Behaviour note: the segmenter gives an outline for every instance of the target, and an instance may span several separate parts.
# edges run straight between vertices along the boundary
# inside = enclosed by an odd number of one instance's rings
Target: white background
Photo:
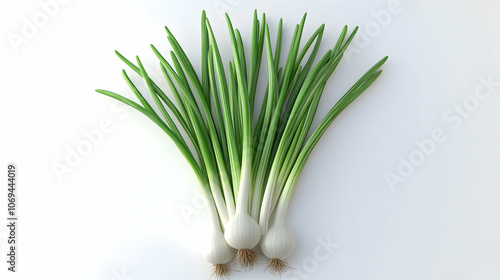
[[[401,1],[395,4],[390,1],[252,1],[230,0],[186,1],[67,1],[51,7],[51,14],[43,23],[45,11],[42,2],[30,1],[3,1],[0,8],[1,86],[2,95],[0,152],[1,166],[0,217],[6,217],[6,165],[11,162],[18,166],[18,273],[7,272],[5,260],[7,231],[3,221],[0,230],[0,279],[107,280],[209,279],[208,264],[200,254],[206,215],[200,207],[197,183],[188,165],[165,134],[142,115],[94,92],[95,87],[130,95],[119,71],[125,67],[112,53],[116,48],[129,58],[140,55],[153,78],[162,81],[156,59],[148,47],[151,42],[165,53],[169,50],[163,26],[168,25],[197,67],[199,59],[199,31],[201,10],[206,9],[226,60],[231,52],[222,12],[228,11],[248,47],[253,9],[266,13],[273,35],[280,17],[284,19],[284,46],[288,46],[293,28],[305,11],[309,12],[304,34],[309,35],[322,23],[327,23],[322,52],[333,45],[343,25],[358,26],[364,35],[354,41],[348,56],[341,63],[328,85],[317,116],[323,116],[341,95],[376,61],[386,55],[391,56],[380,79],[333,123],[312,154],[300,178],[290,207],[289,224],[296,234],[297,248],[288,261],[295,269],[283,279],[410,280],[500,280],[500,86],[494,87],[491,96],[474,104],[474,93],[482,77],[500,81],[499,1]],[[416,141],[428,139],[436,128],[446,136],[411,174],[391,188],[385,177],[388,171],[397,175],[402,160],[419,153]],[[68,167],[69,152],[88,142],[84,133],[98,129],[103,121],[111,127],[81,160]],[[250,273],[234,272],[230,279],[274,279],[261,265]],[[465,100],[469,102],[466,119],[450,111]],[[325,257],[320,245],[319,239],[333,241],[337,247]],[[59,163],[72,169],[58,176],[53,167]],[[35,30],[23,35],[27,22],[36,23]]]

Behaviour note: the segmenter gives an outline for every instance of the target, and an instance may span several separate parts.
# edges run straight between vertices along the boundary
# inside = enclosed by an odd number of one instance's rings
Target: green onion
[[[279,20],[275,49],[271,46],[270,32],[264,13],[259,21],[256,10],[253,16],[250,46],[250,60],[246,60],[244,38],[226,14],[226,19],[232,47],[232,60],[227,63],[225,68],[216,38],[204,11],[201,17],[201,80],[187,55],[171,31],[165,27],[170,47],[170,62],[151,44],[152,51],[159,60],[162,73],[174,97],[174,101],[152,80],[138,57],[135,64],[116,51],[117,56],[134,72],[143,79],[153,102],[149,102],[138,89],[124,70],[122,72],[124,80],[136,97],[137,102],[110,91],[100,89],[96,91],[126,104],[142,113],[160,127],[172,140],[186,159],[198,180],[206,204],[209,221],[208,242],[204,257],[213,265],[213,277],[227,276],[230,272],[228,264],[236,253],[236,260],[246,270],[256,264],[257,254],[253,249],[259,243],[264,254],[269,258],[268,267],[272,272],[281,273],[288,267],[284,260],[291,255],[295,247],[295,236],[286,223],[288,206],[299,176],[309,156],[323,134],[337,116],[375,81],[382,72],[379,68],[386,62],[387,56],[379,61],[358,80],[332,108],[316,128],[312,127],[321,98],[329,78],[338,67],[344,53],[357,32],[357,26],[347,37],[348,27],[343,28],[335,45],[316,61],[322,39],[325,33],[325,26],[321,25],[301,47],[306,13],[295,27],[284,66],[279,66],[282,55],[283,19]],[[255,123],[253,114],[261,67],[264,51],[268,71],[263,101]]]

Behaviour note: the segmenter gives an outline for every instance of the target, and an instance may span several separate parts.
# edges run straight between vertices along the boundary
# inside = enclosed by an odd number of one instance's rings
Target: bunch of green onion
[[[208,249],[203,256],[213,265],[213,272],[216,277],[226,276],[231,272],[228,263],[236,256],[237,261],[245,270],[254,266],[258,258],[254,248],[260,243],[261,250],[269,258],[268,269],[276,273],[284,272],[288,266],[283,260],[291,255],[295,247],[295,236],[286,224],[286,215],[291,195],[301,172],[311,152],[325,131],[336,117],[377,79],[382,71],[378,69],[386,62],[387,56],[379,61],[360,78],[329,111],[316,129],[311,128],[323,91],[329,78],[337,67],[346,49],[357,31],[357,27],[348,35],[346,25],[342,30],[336,44],[321,57],[317,59],[318,50],[324,33],[324,25],[320,26],[301,47],[301,42],[306,16],[296,25],[284,66],[280,66],[283,21],[280,19],[274,49],[271,43],[269,28],[264,13],[260,20],[254,12],[250,52],[250,61],[246,60],[244,44],[239,30],[234,28],[228,16],[226,17],[232,48],[232,61],[225,65],[222,60],[218,45],[208,19],[203,11],[201,21],[201,78],[170,30],[166,28],[167,38],[171,46],[170,61],[151,44],[152,49],[159,61],[164,78],[167,82],[175,102],[152,80],[138,57],[135,64],[117,52],[118,57],[134,72],[143,78],[153,102],[148,102],[123,69],[123,78],[137,98],[137,102],[110,91],[100,89],[95,91],[120,101],[138,110],[154,122],[170,137],[193,169],[206,202],[210,228]],[[262,59],[264,52],[268,70],[267,85],[260,110],[254,107]],[[254,111],[259,111],[258,116],[254,116]]]

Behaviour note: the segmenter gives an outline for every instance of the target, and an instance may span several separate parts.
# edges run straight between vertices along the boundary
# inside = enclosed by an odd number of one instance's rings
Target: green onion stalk
[[[174,143],[190,165],[198,181],[206,204],[209,224],[209,241],[203,257],[213,265],[213,277],[223,277],[229,275],[231,271],[228,265],[235,255],[238,263],[246,270],[257,264],[257,253],[253,250],[259,243],[263,253],[269,258],[268,267],[273,273],[282,273],[288,266],[284,260],[291,255],[295,247],[295,236],[286,223],[286,216],[291,196],[303,167],[316,144],[336,117],[381,75],[380,67],[386,62],[387,56],[379,61],[358,80],[329,111],[317,128],[313,129],[312,125],[327,81],[339,64],[345,51],[356,33],[357,27],[347,36],[347,25],[343,28],[335,45],[316,61],[325,28],[322,24],[301,47],[306,14],[295,27],[284,66],[280,66],[284,20],[280,19],[274,49],[271,44],[270,33],[265,14],[259,19],[256,10],[253,15],[249,62],[246,61],[244,42],[240,32],[226,15],[232,50],[232,60],[225,65],[210,23],[203,10],[201,20],[201,77],[195,70],[186,53],[169,29],[165,28],[171,48],[169,61],[158,49],[151,45],[152,51],[158,59],[162,74],[169,87],[169,94],[154,82],[137,56],[135,64],[118,52],[115,53],[134,73],[142,78],[147,87],[148,100],[132,81],[126,71],[122,71],[123,78],[136,97],[137,102],[110,91],[99,89],[95,91],[124,103],[140,112],[161,128]],[[264,50],[268,74],[261,108],[254,108]]]

